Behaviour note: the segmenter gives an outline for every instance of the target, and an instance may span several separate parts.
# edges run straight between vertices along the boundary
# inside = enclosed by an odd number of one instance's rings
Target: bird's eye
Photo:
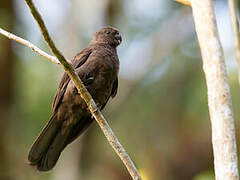
[[[104,32],[108,35],[110,34],[110,31],[108,31]]]

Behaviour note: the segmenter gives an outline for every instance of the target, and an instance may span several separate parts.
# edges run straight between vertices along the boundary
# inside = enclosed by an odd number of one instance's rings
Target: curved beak
[[[122,41],[122,38],[120,34],[116,34],[115,37],[118,42],[119,45]]]

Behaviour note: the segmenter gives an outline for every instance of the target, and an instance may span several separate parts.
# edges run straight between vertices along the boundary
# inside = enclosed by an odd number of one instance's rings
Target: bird
[[[81,97],[74,83],[65,71],[61,80],[52,104],[52,114],[49,120],[29,150],[28,158],[29,164],[36,167],[40,171],[49,171],[55,166],[64,148],[84,132],[94,120],[85,102]],[[117,47],[121,44],[122,40],[119,30],[113,27],[108,26],[100,29],[95,33],[87,48],[84,49],[74,57],[71,63],[77,74],[93,98],[100,110],[103,110],[110,98],[114,98],[117,94],[118,86],[119,59],[117,52]]]

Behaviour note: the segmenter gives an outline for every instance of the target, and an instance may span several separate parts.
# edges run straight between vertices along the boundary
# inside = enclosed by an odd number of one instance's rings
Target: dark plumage
[[[28,159],[31,165],[36,166],[39,171],[48,171],[54,167],[63,149],[74,140],[85,130],[86,130],[93,120],[85,102],[80,96],[74,84],[67,74],[64,73],[52,105],[52,114],[50,119],[45,127],[30,149]],[[118,86],[118,78],[117,78],[119,67],[119,60],[117,54],[116,48],[121,42],[121,37],[117,29],[109,27],[105,27],[96,32],[90,43],[88,48],[83,49],[80,53],[76,55],[72,62],[72,64],[76,71],[98,106],[101,110],[104,108],[110,97],[115,97]]]

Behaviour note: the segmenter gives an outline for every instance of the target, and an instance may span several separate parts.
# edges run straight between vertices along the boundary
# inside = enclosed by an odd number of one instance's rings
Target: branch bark
[[[228,0],[229,9],[231,22],[233,35],[234,43],[235,56],[238,64],[238,75],[239,85],[240,83],[240,42],[239,29],[239,25],[237,17],[237,13],[236,10],[237,12],[236,5],[237,7],[236,0]]]
[[[83,84],[81,80],[76,73],[71,64],[67,62],[67,61],[61,53],[56,47],[51,38],[48,32],[43,20],[41,16],[33,4],[32,0],[25,0],[25,1],[30,9],[33,16],[38,24],[42,34],[52,51],[57,58],[57,59],[53,56],[51,56],[41,50],[29,42],[12,34],[7,32],[0,28],[0,33],[4,35],[10,39],[15,40],[31,48],[32,50],[56,63],[60,63],[69,76],[75,84],[81,96],[87,104],[90,111],[92,115],[95,119],[101,128],[108,141],[112,147],[118,155],[126,167],[128,171],[134,180],[142,180],[142,179],[134,164],[127,153],[114,134],[104,117],[96,105],[92,97]]]
[[[16,41],[30,48],[35,52],[40,55],[46,58],[55,63],[60,64],[60,63],[57,58],[46,53],[39,48],[28,41],[13,34],[4,30],[5,29],[0,28],[0,34],[1,34],[7,37],[12,40]]]
[[[226,68],[224,61],[222,48],[219,39],[216,26],[216,21],[214,13],[213,2],[212,0],[191,0],[191,4],[193,12],[194,20],[199,43],[201,50],[203,61],[203,68],[205,73],[208,91],[208,103],[209,109],[212,128],[212,138],[214,157],[215,175],[217,180],[239,180],[238,167],[238,163],[236,143],[234,121],[232,109],[232,105],[230,92],[230,88],[228,82]]]

